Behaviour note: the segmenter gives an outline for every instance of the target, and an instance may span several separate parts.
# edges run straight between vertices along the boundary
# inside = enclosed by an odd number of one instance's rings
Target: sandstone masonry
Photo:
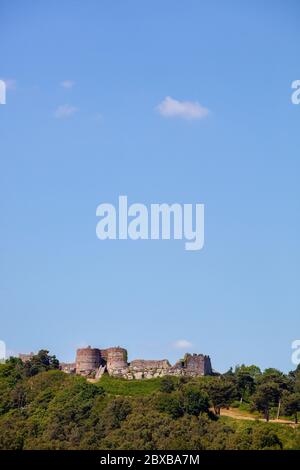
[[[75,373],[86,377],[98,379],[105,373],[115,377],[122,377],[128,379],[139,379],[161,377],[166,375],[181,376],[201,376],[213,374],[210,357],[202,354],[185,354],[184,358],[180,360],[172,366],[167,359],[159,360],[150,360],[138,359],[128,362],[127,350],[120,347],[114,347],[106,349],[92,348],[90,347],[78,349],[76,355],[76,364],[61,364],[61,369],[67,373]]]

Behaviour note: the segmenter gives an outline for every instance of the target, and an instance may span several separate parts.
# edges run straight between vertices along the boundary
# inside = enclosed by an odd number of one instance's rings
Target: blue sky
[[[7,103],[0,106],[0,195],[1,213],[0,236],[0,290],[1,336],[10,351],[24,352],[46,348],[63,360],[73,360],[76,347],[89,344],[101,347],[120,345],[128,348],[129,358],[168,358],[173,362],[187,351],[209,353],[215,369],[223,371],[239,363],[255,363],[262,367],[274,366],[286,370],[291,370],[291,342],[300,337],[299,160],[300,107],[291,103],[291,82],[300,78],[299,53],[299,3],[295,1],[155,1],[79,1],[27,2],[2,0],[0,4],[0,77],[8,82]],[[205,247],[199,252],[185,252],[182,241],[101,241],[96,238],[96,207],[103,202],[117,203],[120,194],[128,195],[129,203],[205,203]],[[168,96],[180,102],[198,103],[209,110],[208,116],[187,120],[185,115],[165,117],[156,108]],[[189,342],[190,346],[178,348],[178,340]]]

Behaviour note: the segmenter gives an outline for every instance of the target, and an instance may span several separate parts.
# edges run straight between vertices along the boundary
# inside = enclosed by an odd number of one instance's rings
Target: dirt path
[[[227,416],[235,419],[242,420],[248,420],[253,421],[257,420],[265,422],[265,419],[261,418],[254,417],[253,415],[244,414],[238,410],[233,408],[229,408],[229,409],[222,408],[221,411],[220,415],[223,416]],[[270,419],[269,423],[288,424],[294,426],[298,426],[293,421],[282,419],[278,418],[280,419]]]

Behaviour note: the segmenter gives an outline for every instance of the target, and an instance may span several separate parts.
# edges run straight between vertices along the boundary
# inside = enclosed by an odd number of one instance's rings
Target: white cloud
[[[74,86],[75,82],[71,80],[65,80],[60,83],[60,84],[63,88],[67,89],[71,89]]]
[[[174,342],[173,346],[176,348],[181,349],[185,349],[191,347],[192,347],[192,343],[189,341],[185,339],[180,339],[175,342]]]
[[[186,119],[203,119],[209,114],[209,110],[201,105],[197,102],[183,101],[179,101],[168,96],[157,106],[157,110],[163,117],[180,117]]]
[[[67,118],[71,116],[78,111],[78,108],[77,108],[73,106],[69,105],[65,104],[67,105],[59,105],[54,114],[55,117],[59,119],[63,118]]]

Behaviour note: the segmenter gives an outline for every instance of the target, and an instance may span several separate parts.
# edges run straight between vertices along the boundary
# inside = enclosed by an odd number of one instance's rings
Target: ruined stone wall
[[[160,377],[168,375],[177,376],[187,376],[192,377],[208,375],[212,375],[212,370],[210,358],[202,354],[186,354],[183,360],[179,360],[174,366],[171,366],[168,360],[134,360],[130,362],[128,370],[124,371],[124,377],[128,379],[139,379]]]
[[[106,363],[107,363],[108,353],[108,349],[100,349],[100,353],[102,360]]]
[[[137,359],[128,364],[127,355],[127,350],[120,347],[114,347],[105,349],[101,349],[88,347],[77,350],[76,361],[76,373],[85,376],[99,378],[106,370],[109,375],[129,379],[138,379],[160,377],[167,375],[180,376],[188,376],[192,377],[197,376],[209,375],[213,374],[210,357],[202,354],[187,354],[172,367],[168,360],[147,360]],[[65,367],[67,372],[71,367]]]
[[[204,357],[204,375],[212,375],[213,373],[213,371],[210,357],[206,355]]]
[[[202,354],[191,354],[187,353],[184,357],[184,359],[179,361],[169,370],[169,374],[172,375],[198,376],[211,375],[212,373],[212,369],[211,364],[210,357]]]
[[[19,355],[19,360],[20,358],[22,362],[26,362],[31,360],[34,355],[34,353],[32,352],[28,353],[25,353],[27,354],[21,353]]]
[[[133,370],[153,369],[157,369],[159,368],[163,369],[167,369],[171,366],[170,365],[169,361],[165,359],[163,360],[142,360],[138,359],[130,362],[129,367]]]
[[[159,377],[167,374],[166,372],[171,366],[168,360],[164,359],[165,360],[134,360],[130,362],[129,367],[129,378],[133,378],[137,379],[148,378]]]
[[[66,363],[60,362],[59,369],[60,367],[60,370],[66,373],[70,374],[74,374],[76,371],[76,363]]]

